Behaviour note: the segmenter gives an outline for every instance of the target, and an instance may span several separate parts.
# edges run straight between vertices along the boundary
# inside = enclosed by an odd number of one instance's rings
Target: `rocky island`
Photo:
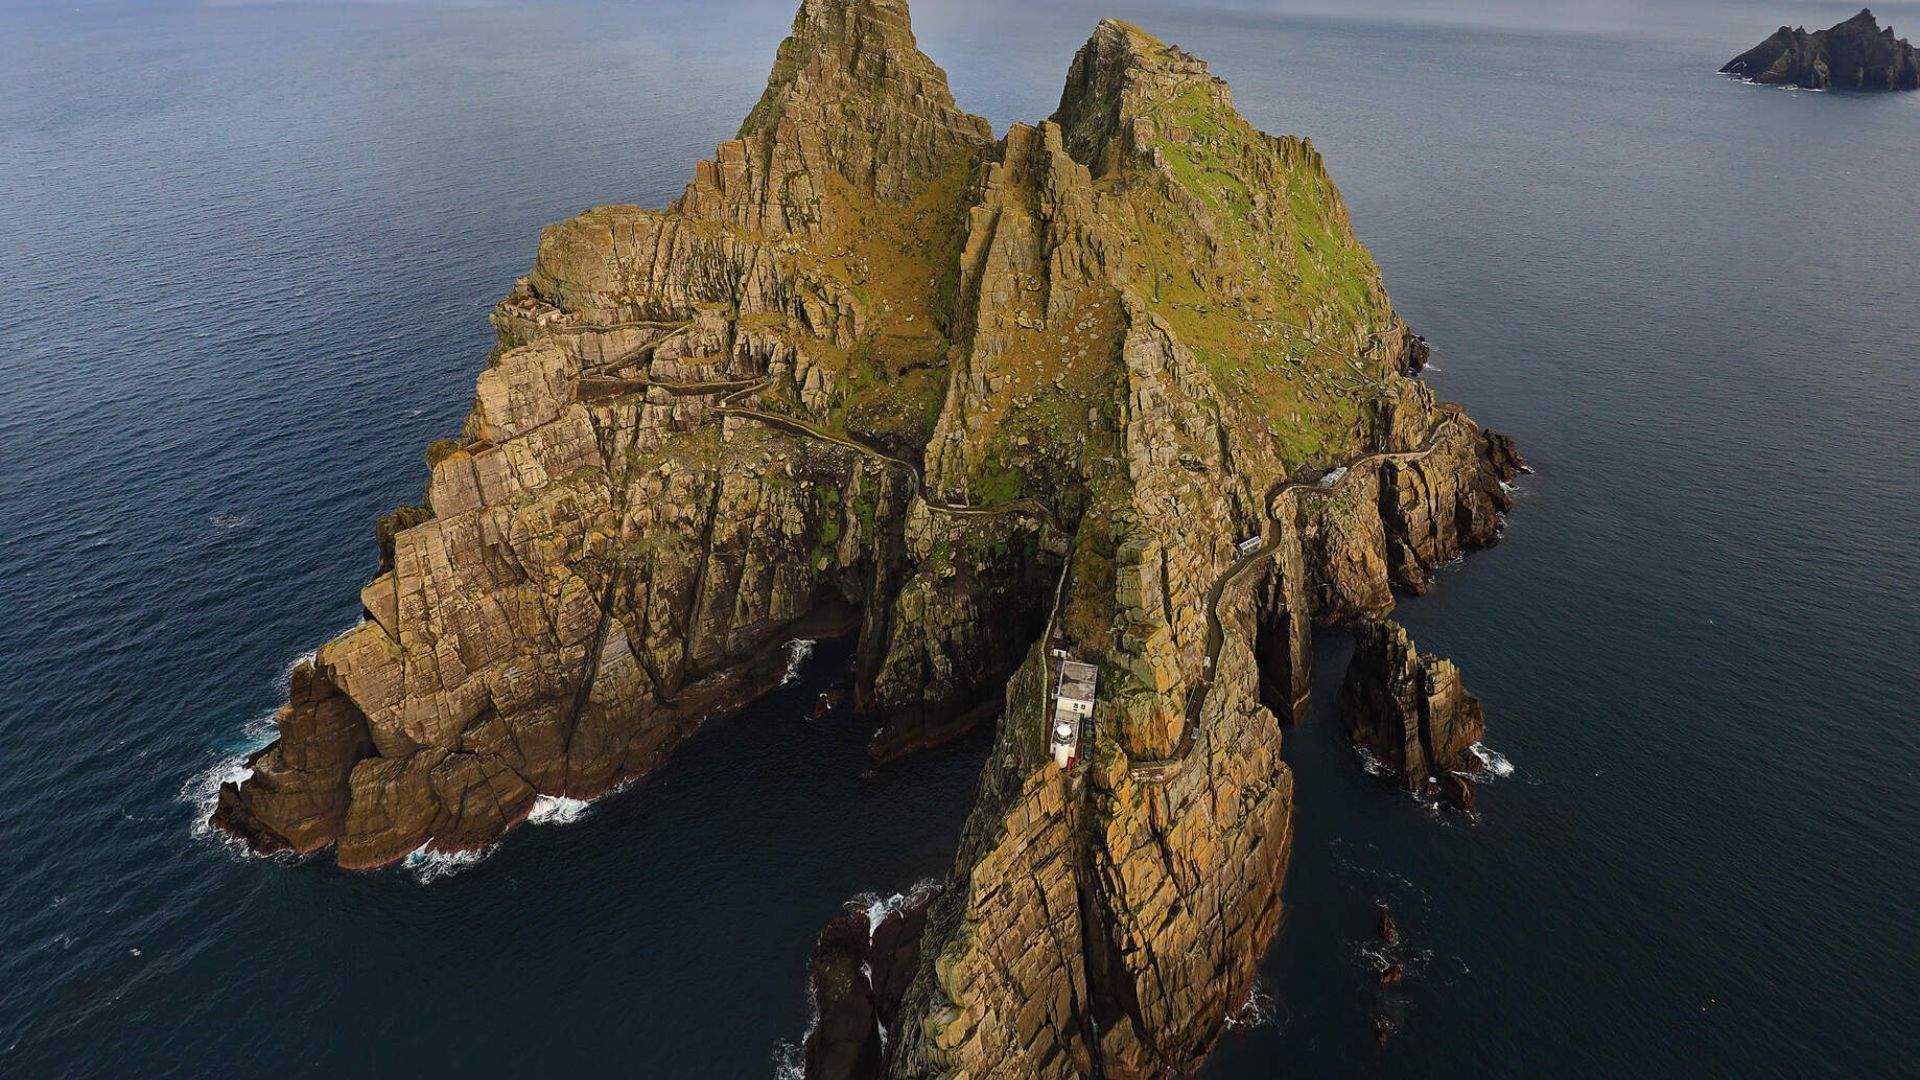
[[[1805,89],[1920,90],[1920,51],[1901,38],[1896,40],[1892,28],[1881,28],[1871,10],[1862,9],[1858,14],[1826,30],[1814,32],[1783,26],[1759,45],[1727,63],[1720,72],[1764,84],[1797,86]]]
[[[1313,144],[1255,130],[1204,62],[1123,22],[1103,21],[1072,62],[1056,113],[1001,136],[956,105],[943,72],[916,47],[904,0],[804,0],[758,105],[666,210],[600,206],[543,231],[532,270],[492,312],[497,335],[460,435],[429,446],[426,498],[378,523],[379,569],[360,592],[366,617],[296,670],[275,741],[221,794],[213,822],[259,851],[332,852],[352,870],[491,844],[525,818],[538,795],[590,798],[656,768],[699,724],[777,684],[794,639],[855,635],[850,707],[881,722],[873,755],[891,760],[985,722],[997,731],[948,881],[883,920],[829,925],[812,975],[822,1015],[806,1052],[811,1076],[1154,1076],[1197,1068],[1243,1000],[1279,920],[1294,797],[1280,739],[1308,700],[1313,627],[1370,625],[1458,553],[1496,540],[1516,453],[1415,378],[1427,349],[1398,316]],[[1069,656],[1097,668],[1097,699],[1057,760],[1054,689]],[[1410,674],[1404,657],[1367,668],[1416,710],[1439,694],[1433,664]]]

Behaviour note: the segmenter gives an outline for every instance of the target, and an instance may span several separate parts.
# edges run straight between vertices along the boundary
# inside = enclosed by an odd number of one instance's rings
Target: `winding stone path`
[[[1209,590],[1207,601],[1207,643],[1202,677],[1190,692],[1183,734],[1175,753],[1167,758],[1132,761],[1129,772],[1136,778],[1158,783],[1178,773],[1195,749],[1206,696],[1211,689],[1225,635],[1217,611],[1227,589],[1243,581],[1251,571],[1280,553],[1282,531],[1290,526],[1271,511],[1280,498],[1302,494],[1330,495],[1342,490],[1357,471],[1387,461],[1408,462],[1423,459],[1438,449],[1442,437],[1458,422],[1458,414],[1449,414],[1432,432],[1424,449],[1413,451],[1378,451],[1359,455],[1325,475],[1340,472],[1334,483],[1276,481],[1267,491],[1263,505],[1267,514],[1259,551],[1236,559]],[[848,436],[829,432],[796,418],[739,404],[775,384],[776,377],[683,383],[657,381],[650,378],[615,378],[592,375],[581,379],[580,394],[583,401],[658,388],[674,396],[722,395],[713,411],[719,417],[738,416],[804,438],[835,445],[907,471],[914,492],[930,510],[962,516],[1033,514],[1058,532],[1064,532],[1050,506],[1035,498],[1022,498],[983,507],[928,499],[922,469],[915,463]],[[1040,732],[1050,729],[1051,649],[1072,561],[1071,550],[1062,565],[1046,627],[1041,638]],[[599,370],[611,370],[634,362],[691,325],[660,325],[671,332],[632,350]],[[1351,358],[1342,357],[1363,374]]]
[[[1200,717],[1218,665],[1219,654],[1224,644],[1224,632],[1217,610],[1226,590],[1245,579],[1254,568],[1280,554],[1282,533],[1292,525],[1272,512],[1272,507],[1283,497],[1304,494],[1330,495],[1341,491],[1358,471],[1387,461],[1408,462],[1425,459],[1438,449],[1442,438],[1460,421],[1458,415],[1450,412],[1432,431],[1424,448],[1416,451],[1377,451],[1360,455],[1331,471],[1341,473],[1333,484],[1325,484],[1325,474],[1319,481],[1299,482],[1278,481],[1268,489],[1264,502],[1267,513],[1261,548],[1250,555],[1239,556],[1210,589],[1207,601],[1207,648],[1202,677],[1190,693],[1182,739],[1174,754],[1168,758],[1137,760],[1131,763],[1129,773],[1139,780],[1162,781],[1177,773],[1192,754],[1200,727]]]

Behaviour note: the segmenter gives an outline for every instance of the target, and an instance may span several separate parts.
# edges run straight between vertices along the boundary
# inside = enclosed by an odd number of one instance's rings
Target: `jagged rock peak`
[[[917,48],[905,0],[805,0],[777,57],[766,88],[733,142],[723,144],[675,208],[690,214],[728,219],[745,226],[773,231],[817,231],[833,217],[833,203],[840,194],[904,201],[992,141],[989,122],[958,109],[943,70]],[[835,176],[851,185],[846,194],[830,190]]]
[[[1728,62],[1720,72],[1764,84],[1797,86],[1808,89],[1920,90],[1920,52],[1903,39],[1895,38],[1892,28],[1882,28],[1870,9],[1863,8],[1858,14],[1827,29],[1810,33],[1803,27],[1782,26],[1758,46]]]
[[[922,99],[935,111],[958,112],[943,71],[918,49],[904,0],[806,0],[796,15],[791,34],[780,46],[769,81],[760,101],[744,121],[740,133],[742,138],[777,126],[784,119],[787,105],[796,99],[827,98],[837,100],[879,96],[904,90],[908,99]]]
[[[1104,19],[1074,58],[1054,120],[1062,126],[1070,153],[1101,175],[1121,165],[1129,155],[1143,154],[1155,135],[1153,115],[1166,103],[1191,97],[1190,106],[1234,112],[1227,82],[1213,75],[1205,62],[1175,46],[1169,46],[1131,23]]]

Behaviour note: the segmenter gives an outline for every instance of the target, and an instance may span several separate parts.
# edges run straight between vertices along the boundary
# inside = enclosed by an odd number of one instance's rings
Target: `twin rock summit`
[[[1398,316],[1313,145],[1253,129],[1203,62],[1124,23],[1103,22],[1073,60],[1057,113],[995,139],[987,121],[958,109],[942,71],[916,48],[904,0],[805,0],[758,105],[666,210],[600,206],[542,232],[533,269],[492,312],[497,335],[460,436],[431,445],[425,499],[378,522],[379,571],[361,591],[366,617],[296,669],[276,740],[221,794],[213,822],[261,852],[326,850],[352,870],[492,844],[524,819],[539,794],[591,798],[657,768],[700,723],[778,684],[794,639],[857,635],[847,707],[879,722],[873,755],[890,761],[986,722],[998,730],[947,882],[883,923],[830,924],[811,971],[822,1016],[805,1048],[809,1076],[1154,1076],[1197,1068],[1243,1000],[1280,918],[1294,794],[1280,741],[1308,700],[1314,626],[1357,627],[1360,645],[1343,697],[1350,735],[1417,789],[1466,802],[1481,713],[1454,670],[1378,619],[1462,551],[1496,540],[1515,451],[1416,380],[1427,349]],[[1052,691],[1065,656],[1097,666],[1098,701],[1056,765]]]

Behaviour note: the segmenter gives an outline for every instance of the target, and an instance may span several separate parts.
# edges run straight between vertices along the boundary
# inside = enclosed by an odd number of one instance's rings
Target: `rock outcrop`
[[[1796,86],[1814,90],[1837,89],[1894,91],[1920,89],[1920,51],[1888,28],[1881,28],[1871,10],[1862,9],[1858,14],[1827,29],[1815,32],[1782,26],[1759,45],[1728,62],[1720,72],[1764,84]]]
[[[889,901],[875,901],[829,922],[820,935],[808,972],[817,1018],[802,1047],[802,1073],[811,1080],[862,1080],[885,1075],[885,1054],[889,1046],[888,1034],[895,1029],[904,994],[919,964],[919,948],[934,891],[924,887]]]
[[[1408,791],[1444,798],[1456,805],[1469,808],[1475,799],[1471,779],[1483,767],[1471,748],[1484,737],[1485,725],[1481,702],[1464,688],[1457,666],[1433,654],[1419,652],[1405,629],[1390,621],[1376,620],[1361,624],[1355,631],[1355,650],[1341,690],[1341,714],[1348,739],[1395,776]]]
[[[532,271],[492,313],[499,335],[460,438],[434,444],[426,505],[399,509],[379,524],[380,569],[361,592],[366,618],[299,669],[274,742],[221,797],[214,821],[261,850],[334,851],[352,869],[496,841],[543,795],[590,797],[655,768],[704,719],[778,682],[791,638],[857,633],[850,701],[883,722],[873,752],[886,759],[996,717],[996,739],[947,884],[908,923],[829,926],[811,971],[822,1016],[805,1056],[816,1076],[1144,1077],[1197,1068],[1240,1003],[1279,920],[1294,795],[1280,740],[1308,697],[1313,626],[1364,624],[1464,550],[1495,542],[1517,460],[1510,445],[1414,380],[1427,346],[1400,319],[1313,144],[1255,130],[1204,62],[1125,23],[1103,21],[1073,61],[1056,114],[999,138],[955,105],[943,75],[915,46],[902,0],[805,0],[759,105],[667,210],[601,206],[543,231]],[[1100,693],[1068,771],[1055,766],[1046,741],[1059,651],[1097,666]]]

